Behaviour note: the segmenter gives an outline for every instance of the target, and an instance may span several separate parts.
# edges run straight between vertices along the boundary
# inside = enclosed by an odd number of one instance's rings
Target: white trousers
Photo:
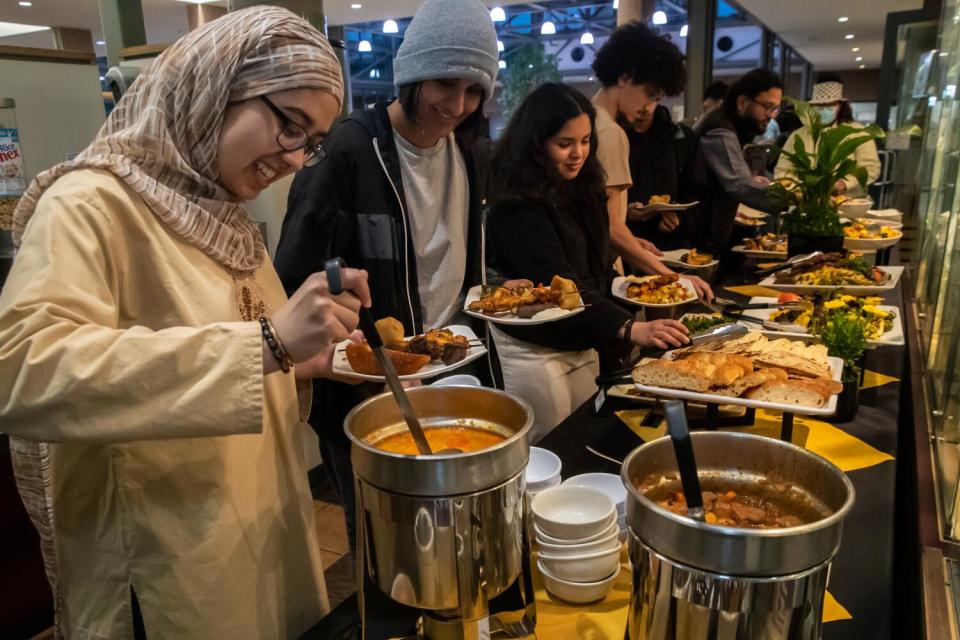
[[[535,443],[547,434],[594,394],[597,390],[595,379],[599,373],[599,356],[593,349],[576,352],[561,352],[516,339],[499,330],[491,322],[490,331],[498,352],[506,391],[522,399],[532,406],[534,414],[534,423],[530,433],[530,442]]]

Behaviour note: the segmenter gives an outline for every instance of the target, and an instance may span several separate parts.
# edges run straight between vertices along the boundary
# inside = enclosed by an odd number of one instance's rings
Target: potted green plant
[[[867,345],[865,322],[855,314],[838,310],[826,312],[819,330],[819,338],[827,348],[829,355],[840,358],[844,364],[842,379],[843,389],[838,400],[835,419],[842,422],[851,420],[857,414],[859,395],[859,387],[861,370],[860,363]]]
[[[860,145],[883,136],[882,131],[876,124],[861,128],[843,124],[824,126],[818,112],[805,102],[796,101],[796,111],[804,125],[809,129],[813,147],[809,149],[801,136],[796,136],[794,151],[781,151],[793,166],[789,176],[772,183],[768,189],[771,195],[779,201],[786,211],[783,216],[781,230],[788,234],[788,254],[793,255],[817,250],[826,251],[840,251],[843,246],[845,224],[838,215],[838,204],[832,197],[834,186],[840,180],[852,175],[857,179],[862,188],[866,188],[867,171],[850,156]]]

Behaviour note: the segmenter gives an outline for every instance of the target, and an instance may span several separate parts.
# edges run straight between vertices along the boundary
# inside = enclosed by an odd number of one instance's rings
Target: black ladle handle
[[[668,430],[674,448],[689,516],[694,519],[704,521],[704,514],[701,488],[698,475],[697,468],[683,403],[678,400],[671,400],[663,402],[667,420]]]
[[[376,329],[375,322],[369,308],[361,307],[359,314],[359,326],[365,338],[373,350],[383,346],[379,333]],[[331,295],[337,295],[343,292],[342,274],[341,270],[346,267],[345,263],[340,257],[329,259],[325,264],[325,273],[327,277],[329,291]]]

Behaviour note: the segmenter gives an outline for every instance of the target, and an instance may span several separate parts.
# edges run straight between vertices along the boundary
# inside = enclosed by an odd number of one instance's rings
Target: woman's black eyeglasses
[[[309,167],[315,165],[325,158],[325,152],[322,146],[322,142],[310,142],[307,132],[299,125],[292,121],[274,104],[266,97],[261,94],[260,98],[280,121],[281,129],[276,138],[278,144],[286,151],[304,150],[304,166]]]

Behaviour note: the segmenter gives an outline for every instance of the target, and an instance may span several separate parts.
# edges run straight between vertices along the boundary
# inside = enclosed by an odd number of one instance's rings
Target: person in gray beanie
[[[374,318],[394,317],[403,323],[406,336],[449,325],[462,308],[466,290],[481,281],[481,237],[482,166],[471,143],[484,133],[483,103],[492,97],[498,68],[497,36],[486,7],[478,0],[425,0],[408,26],[393,65],[399,98],[368,111],[355,111],[337,124],[323,144],[326,159],[296,174],[274,262],[285,288],[292,293],[330,258],[342,257],[349,266],[368,270]],[[348,384],[326,380],[315,380],[310,423],[318,433],[324,470],[344,507],[351,550],[355,550],[355,515],[350,447],[343,431],[343,418],[356,404],[383,390],[383,383]]]

